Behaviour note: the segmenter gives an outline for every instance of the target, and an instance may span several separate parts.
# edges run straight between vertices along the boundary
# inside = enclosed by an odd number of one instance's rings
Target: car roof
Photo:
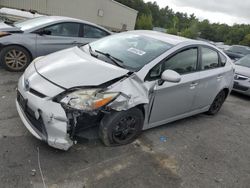
[[[86,23],[89,23],[93,25],[94,24],[83,20],[82,20],[74,18],[62,16],[44,16],[42,17],[46,17],[50,19],[52,21],[50,22],[59,21],[74,21]]]
[[[231,45],[234,46],[241,47],[245,47],[247,46],[239,45]]]
[[[132,33],[149,37],[168,43],[172,45],[176,45],[184,42],[192,42],[192,41],[197,43],[197,41],[195,40],[189,39],[187,38],[174,35],[172,35],[156,31],[144,30],[136,30],[132,31],[129,31],[129,33]],[[207,44],[207,43],[202,42],[202,43]]]
[[[230,47],[238,47],[250,49],[249,48],[248,46],[240,45],[233,45]]]

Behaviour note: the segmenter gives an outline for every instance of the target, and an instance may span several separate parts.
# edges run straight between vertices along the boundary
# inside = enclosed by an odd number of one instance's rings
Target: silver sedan
[[[50,16],[43,16],[41,17],[35,18],[24,21],[19,22],[12,24],[13,23],[4,22],[0,23],[0,62],[7,70],[12,71],[23,71],[28,66],[31,61],[37,57],[46,55],[56,51],[64,49],[78,45],[86,44],[100,38],[107,36],[111,34],[111,32],[103,28],[92,23],[76,19],[66,17]]]
[[[250,96],[250,55],[248,55],[239,60],[235,63],[235,71],[236,69],[234,80],[234,86],[233,90],[240,93]]]
[[[232,89],[234,70],[230,59],[220,50],[212,45],[202,42],[151,31],[133,31],[109,36],[84,46],[80,48],[76,47],[61,51],[35,60],[27,69],[19,81],[16,105],[20,116],[27,129],[37,138],[46,142],[53,147],[65,150],[69,149],[76,142],[81,134],[91,129],[98,128],[99,135],[104,144],[108,146],[116,146],[131,143],[144,130],[161,125],[203,112],[213,115],[219,111]]]

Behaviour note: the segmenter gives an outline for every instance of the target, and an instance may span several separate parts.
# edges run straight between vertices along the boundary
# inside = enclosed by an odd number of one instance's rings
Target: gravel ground
[[[47,188],[55,188],[81,188],[85,187],[124,188],[130,187],[145,188],[149,187],[192,188],[200,187],[207,188],[215,187],[236,188],[250,188],[250,98],[237,94],[232,94],[227,100],[219,114],[213,117],[202,114],[146,131],[142,135],[135,143],[126,146],[113,148],[104,147],[99,140],[93,140],[89,142],[76,145],[67,152],[59,151],[51,148],[33,137],[26,129],[18,116],[15,106],[15,90],[18,78],[21,74],[7,72],[0,69],[0,180],[0,188],[27,187],[43,188],[43,179]],[[38,159],[38,153],[40,158],[40,163],[44,179],[40,173]]]

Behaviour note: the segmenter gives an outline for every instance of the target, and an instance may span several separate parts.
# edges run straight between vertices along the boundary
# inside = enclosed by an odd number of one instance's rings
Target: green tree
[[[175,28],[169,28],[171,29],[167,29],[167,33],[169,34],[176,35],[178,34],[178,30]]]
[[[176,16],[174,16],[173,19],[173,28],[176,29],[177,29],[179,22],[179,18]]]
[[[142,0],[115,0],[138,11],[138,17],[136,25],[136,29],[150,29],[154,27],[152,26],[165,28],[169,31],[167,32],[175,35],[179,34],[186,37],[193,38],[199,37],[217,42],[224,42],[227,44],[243,44],[247,45],[249,39],[247,35],[250,34],[250,25],[242,24],[236,24],[232,26],[229,26],[225,24],[214,23],[212,24],[207,20],[199,21],[194,14],[189,15],[189,16],[185,13],[178,12],[174,12],[170,7],[160,8],[156,2],[150,2],[146,3]]]
[[[244,38],[240,43],[240,44],[245,45],[250,47],[250,33],[248,34],[244,37]]]
[[[151,12],[152,18],[153,21],[154,19],[154,26],[158,26],[159,27],[161,26],[160,19],[161,15],[160,14],[160,9],[156,2],[150,3],[152,2],[148,2],[147,5]]]
[[[152,20],[152,16],[150,15],[146,15],[145,14],[141,15],[137,20],[136,27],[136,29],[140,29],[151,30],[153,27]]]
[[[204,21],[200,22],[198,28],[199,26],[200,36],[201,38],[209,40],[213,40],[214,34],[215,34],[212,27],[211,26],[211,25],[208,20],[202,20]]]
[[[196,20],[194,20],[192,24],[189,28],[185,29],[181,32],[181,36],[193,39],[196,39],[197,38],[199,34],[197,33],[199,33],[198,30],[198,24]]]
[[[226,37],[226,42],[231,45],[235,44],[239,44],[241,40],[242,41],[243,40],[246,34],[245,35],[244,28],[239,25],[233,25],[229,31]]]

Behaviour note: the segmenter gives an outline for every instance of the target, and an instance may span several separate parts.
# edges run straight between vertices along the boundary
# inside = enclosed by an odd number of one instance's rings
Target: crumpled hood
[[[112,80],[126,75],[129,71],[105,62],[99,60],[87,54],[83,51],[77,47],[74,47],[54,53],[39,59],[35,62],[35,66],[38,73],[47,79],[56,84],[62,87],[67,89],[75,87],[84,86],[97,86]]]
[[[235,64],[235,69],[236,73],[244,76],[250,77],[250,68],[242,66],[236,65]]]

